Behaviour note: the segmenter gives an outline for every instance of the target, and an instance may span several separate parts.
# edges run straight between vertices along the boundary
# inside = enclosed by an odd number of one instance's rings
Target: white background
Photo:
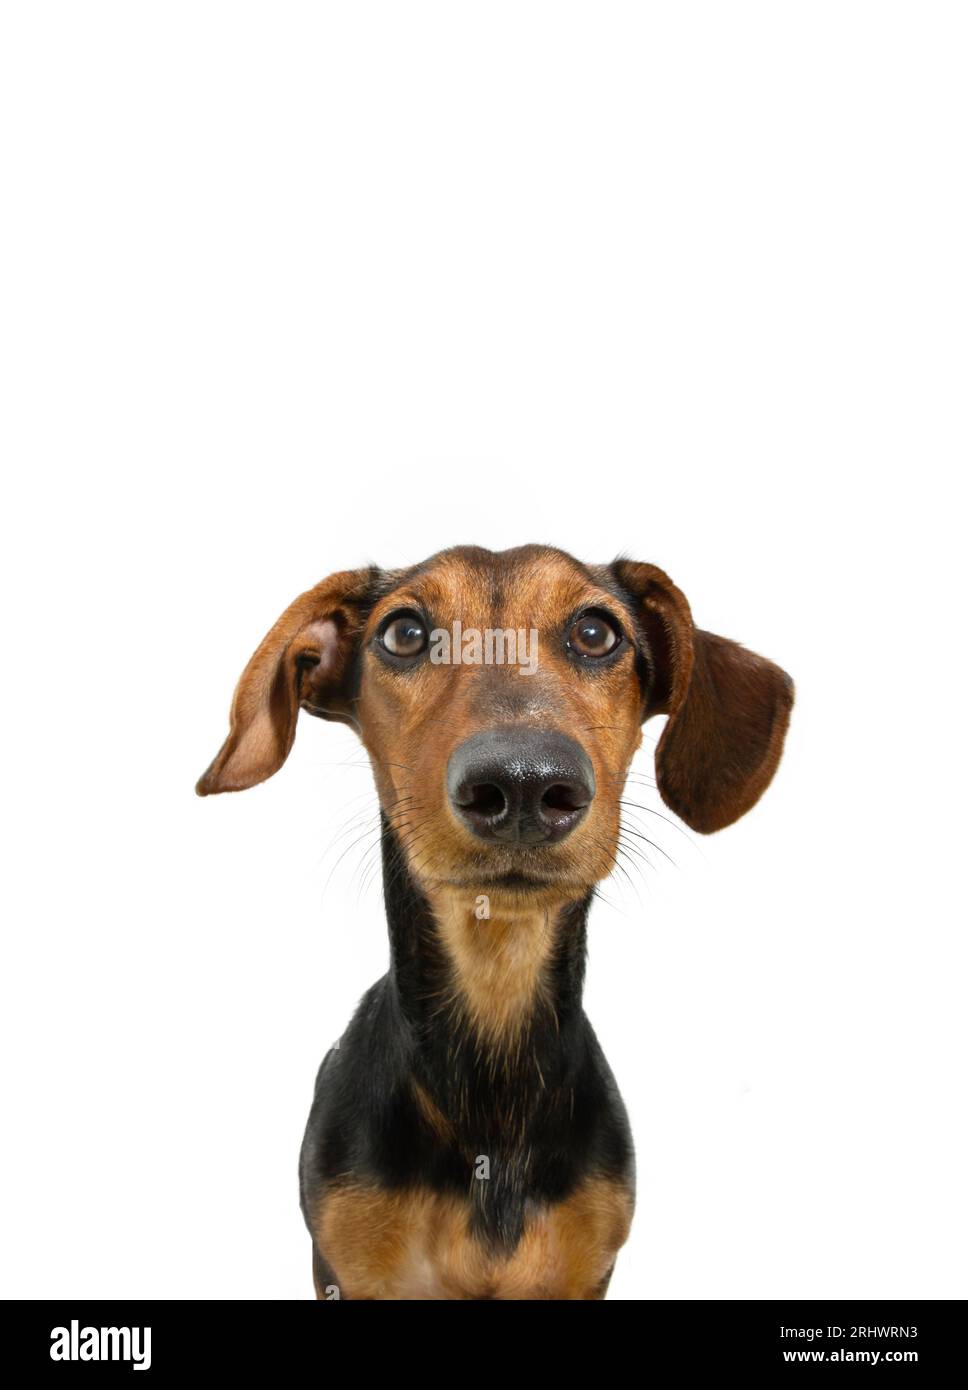
[[[451,543],[551,542],[597,562],[623,551],[667,568],[691,599],[698,622],[774,658],[796,677],[799,701],[778,780],[746,820],[709,840],[664,827],[666,862],[593,912],[587,1005],[630,1109],[639,1155],[639,1211],[611,1287],[614,1298],[965,1297],[965,1225],[962,508],[955,492],[965,460],[966,259],[964,7],[932,3],[168,4],[13,4],[3,7],[0,68],[5,631],[2,1292],[8,1296],[311,1297],[310,1248],[297,1206],[296,1160],[317,1064],[387,960],[379,889],[345,827],[374,803],[360,751],[347,731],[304,719],[290,763],[271,783],[238,797],[196,800],[192,785],[221,743],[233,684],[259,638],[295,594],[338,567],[407,564]]]

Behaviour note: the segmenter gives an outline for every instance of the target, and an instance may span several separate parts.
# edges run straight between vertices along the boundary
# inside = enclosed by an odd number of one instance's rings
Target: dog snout
[[[573,739],[559,732],[509,727],[480,732],[462,743],[452,754],[448,764],[447,787],[450,802],[459,820],[479,838],[509,844],[534,845],[561,841],[582,821],[596,792],[594,769],[584,749]]]

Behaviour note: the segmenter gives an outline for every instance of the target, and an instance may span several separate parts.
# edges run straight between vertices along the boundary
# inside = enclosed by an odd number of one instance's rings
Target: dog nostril
[[[563,784],[555,784],[545,790],[541,798],[541,808],[547,810],[563,812],[573,812],[584,808],[588,803],[588,798],[581,795],[576,788]]]
[[[503,791],[495,784],[478,784],[470,787],[465,795],[458,800],[458,804],[462,810],[471,812],[484,818],[496,818],[503,815],[507,807],[507,800]]]
[[[560,842],[582,822],[595,795],[595,772],[585,752],[574,740],[560,732],[501,726],[474,734],[455,749],[449,758],[445,785],[450,804],[458,821],[478,838],[509,845],[533,846]]]

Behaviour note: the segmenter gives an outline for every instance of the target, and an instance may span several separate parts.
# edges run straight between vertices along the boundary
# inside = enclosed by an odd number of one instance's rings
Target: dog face
[[[619,796],[631,756],[641,740],[641,699],[631,618],[622,605],[615,582],[551,550],[521,551],[499,557],[468,549],[448,553],[402,577],[375,605],[363,635],[358,720],[377,775],[381,801],[420,880],[485,891],[576,893],[607,875],[612,866],[618,829]]]
[[[656,751],[657,784],[665,802],[696,830],[710,832],[730,823],[755,804],[777,768],[792,703],[792,683],[779,668],[731,642],[694,628],[687,600],[660,569],[630,561],[590,567],[552,548],[529,546],[497,554],[469,546],[446,551],[407,571],[353,571],[333,576],[293,602],[266,637],[244,671],[233,700],[230,737],[197,786],[200,794],[243,789],[272,775],[289,754],[299,709],[355,726],[370,756],[384,814],[404,849],[412,872],[421,884],[504,894],[539,902],[579,896],[611,871],[617,848],[622,788],[646,718],[662,713],[670,716]]]

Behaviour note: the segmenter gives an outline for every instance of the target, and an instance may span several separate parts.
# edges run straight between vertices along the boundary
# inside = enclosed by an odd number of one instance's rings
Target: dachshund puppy
[[[311,1237],[316,1295],[323,1299],[591,1299],[603,1297],[633,1212],[634,1157],[625,1108],[581,1003],[588,907],[595,887],[615,866],[623,785],[646,718],[668,715],[656,752],[657,787],[665,803],[695,830],[708,834],[730,824],[755,805],[777,768],[793,701],[793,683],[779,667],[728,640],[696,628],[684,594],[655,566],[622,559],[609,566],[586,565],[553,548],[529,546],[499,553],[472,547],[453,548],[407,570],[336,573],[293,602],[255,651],[235,690],[229,737],[196,789],[203,795],[249,788],[279,771],[293,743],[299,711],[352,725],[369,753],[380,801],[390,969],[364,997],[345,1034],[321,1065],[300,1161],[301,1204]]]

